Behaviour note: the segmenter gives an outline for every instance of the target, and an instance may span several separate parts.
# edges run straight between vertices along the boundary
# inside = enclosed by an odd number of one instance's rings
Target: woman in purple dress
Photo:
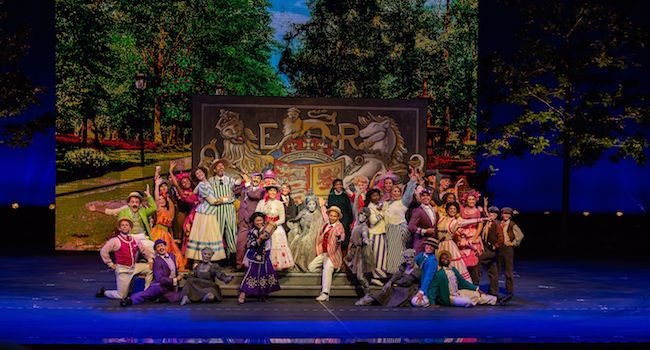
[[[271,243],[270,237],[277,226],[271,220],[265,225],[266,218],[264,213],[256,212],[251,215],[250,222],[254,225],[248,234],[247,249],[244,263],[248,265],[248,269],[241,283],[238,303],[243,305],[246,294],[258,296],[258,300],[265,301],[267,296],[272,292],[280,290],[277,275],[273,267],[270,259]]]

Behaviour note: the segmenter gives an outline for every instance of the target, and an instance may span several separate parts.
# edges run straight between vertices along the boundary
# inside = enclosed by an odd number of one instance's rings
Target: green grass
[[[191,154],[188,150],[183,152],[170,152],[150,155],[151,162],[143,168],[139,167],[139,158],[136,166],[116,171],[112,171],[97,177],[86,179],[81,179],[56,185],[56,248],[61,250],[66,243],[81,241],[88,245],[83,249],[90,250],[98,250],[110,236],[115,226],[116,218],[111,216],[90,211],[86,209],[86,204],[93,201],[116,201],[123,200],[132,191],[144,191],[149,183],[152,196],[154,192],[152,178],[155,172],[156,165],[161,165],[163,174],[167,173],[169,165],[169,160],[177,160],[179,170],[188,170],[191,165]],[[114,151],[110,157],[132,157],[134,152],[139,155],[139,151]],[[117,183],[150,176],[149,179],[121,184]],[[78,190],[82,192],[68,195],[64,194]]]

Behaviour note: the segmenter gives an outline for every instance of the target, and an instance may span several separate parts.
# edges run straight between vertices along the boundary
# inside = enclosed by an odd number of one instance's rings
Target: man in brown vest
[[[513,296],[514,290],[513,274],[514,266],[514,247],[519,246],[524,236],[521,230],[511,219],[513,212],[512,208],[505,207],[501,209],[502,220],[501,223],[503,228],[504,236],[504,244],[498,251],[498,260],[499,270],[504,269],[506,280],[506,290],[509,296]]]
[[[498,265],[498,250],[504,245],[504,235],[502,229],[501,223],[498,219],[499,213],[499,209],[494,206],[488,207],[488,215],[490,220],[486,222],[481,232],[481,236],[484,247],[484,251],[479,258],[479,264],[472,269],[471,273],[472,283],[476,285],[480,285],[480,280],[482,273],[483,266],[487,267],[488,276],[490,281],[489,294],[498,296],[498,278],[499,274]]]

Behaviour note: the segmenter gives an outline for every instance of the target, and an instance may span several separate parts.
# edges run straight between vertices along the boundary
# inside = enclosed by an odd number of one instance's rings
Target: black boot
[[[509,294],[503,297],[497,297],[497,304],[502,306],[506,304],[513,296],[513,294]]]
[[[126,298],[121,300],[120,303],[121,306],[124,307],[128,306],[133,304],[132,299],[129,297]]]
[[[101,287],[101,288],[95,295],[95,297],[100,298],[105,297],[105,294],[104,294],[106,290],[105,287]]]

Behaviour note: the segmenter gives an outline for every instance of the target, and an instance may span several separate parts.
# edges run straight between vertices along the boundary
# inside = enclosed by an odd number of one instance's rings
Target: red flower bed
[[[100,140],[100,145],[107,148],[129,150],[140,150],[140,144],[138,141],[114,140]],[[62,145],[81,145],[81,137],[71,134],[56,134],[56,143]],[[144,141],[144,148],[155,151],[157,147],[153,142],[149,141]]]

